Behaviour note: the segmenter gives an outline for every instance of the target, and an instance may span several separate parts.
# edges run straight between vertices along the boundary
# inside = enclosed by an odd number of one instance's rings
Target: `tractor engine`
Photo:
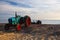
[[[16,17],[12,17],[8,19],[9,24],[15,25],[20,23],[21,19],[21,17],[23,21],[23,18],[22,17],[18,16]]]
[[[5,25],[5,30],[8,30],[14,28],[18,30],[22,30],[21,29],[22,26],[20,25],[24,24],[23,28],[24,27],[25,28],[30,26],[31,22],[31,18],[28,16],[20,17],[22,16],[16,15],[14,16],[16,17],[12,17],[8,19],[8,24]]]

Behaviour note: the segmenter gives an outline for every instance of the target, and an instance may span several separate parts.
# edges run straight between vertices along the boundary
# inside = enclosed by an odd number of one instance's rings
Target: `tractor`
[[[13,29],[19,31],[23,28],[26,28],[30,26],[31,22],[31,18],[30,17],[26,15],[27,16],[22,17],[18,15],[16,14],[18,13],[15,13],[15,17],[11,17],[8,19],[8,23],[4,25],[6,26],[4,27],[5,31],[7,31]]]

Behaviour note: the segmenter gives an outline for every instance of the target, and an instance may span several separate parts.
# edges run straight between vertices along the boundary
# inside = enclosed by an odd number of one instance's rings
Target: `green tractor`
[[[27,16],[22,17],[18,15],[16,14],[18,13],[15,13],[15,17],[12,17],[8,19],[8,23],[4,25],[6,26],[3,28],[7,31],[13,29],[18,30],[16,31],[20,31],[22,28],[26,28],[30,26],[31,22],[31,18],[30,17],[26,15]]]

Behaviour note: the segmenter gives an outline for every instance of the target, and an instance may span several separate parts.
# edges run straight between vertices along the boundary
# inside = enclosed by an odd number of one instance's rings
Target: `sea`
[[[43,23],[41,24],[60,24],[60,20],[39,20]],[[0,23],[8,23],[8,19],[6,20],[0,20]],[[37,22],[37,20],[34,20],[34,22]]]
[[[42,24],[60,24],[60,20],[41,20],[42,22]]]
[[[39,20],[43,23],[41,24],[60,24],[60,20]],[[38,20],[33,20],[33,22],[36,22]]]

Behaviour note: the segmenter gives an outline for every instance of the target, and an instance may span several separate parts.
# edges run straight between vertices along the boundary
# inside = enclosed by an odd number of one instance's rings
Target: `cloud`
[[[8,22],[8,18],[16,16],[15,15],[15,11],[16,11],[18,15],[24,16],[27,15],[31,17],[32,18],[34,18],[34,14],[35,10],[32,8],[28,8],[18,7],[10,5],[7,3],[4,2],[0,4],[0,22],[4,22],[2,23],[7,22]],[[1,6],[1,4],[2,4],[2,5]]]
[[[60,20],[60,1],[58,0],[0,0],[0,19],[2,20],[6,19],[4,20],[8,20],[8,18],[14,16],[14,12],[17,11],[18,15],[23,15],[21,16],[28,15],[32,18],[30,19],[35,19],[39,20],[37,19],[44,20]]]
[[[2,3],[2,1],[10,4],[11,5],[21,7],[31,8],[31,6],[27,4],[21,3],[22,2],[18,3],[13,1],[4,0],[0,0]]]

